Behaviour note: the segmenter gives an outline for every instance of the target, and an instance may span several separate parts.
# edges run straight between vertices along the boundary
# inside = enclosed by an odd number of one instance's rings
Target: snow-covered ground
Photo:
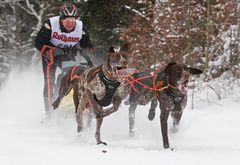
[[[215,101],[215,104],[207,104],[201,101],[196,101],[194,110],[186,107],[178,133],[169,132],[170,144],[176,149],[173,151],[163,149],[160,131],[159,116],[159,109],[157,112],[157,116],[154,121],[147,121],[147,114],[148,106],[144,107],[139,107],[136,113],[136,134],[135,138],[128,138],[128,111],[127,106],[122,105],[121,109],[117,112],[104,120],[102,128],[102,139],[108,143],[108,146],[96,145],[94,135],[95,128],[93,123],[92,128],[84,131],[80,136],[76,132],[76,122],[70,111],[66,112],[62,110],[56,111],[52,120],[44,123],[41,122],[44,116],[42,93],[43,81],[41,69],[39,64],[38,69],[31,68],[26,71],[15,71],[11,74],[7,83],[0,93],[0,165],[64,165],[97,164],[135,164],[142,165],[151,164],[174,165],[178,164],[187,165],[211,165],[215,164],[220,165],[237,165],[240,161],[240,100],[239,90],[220,101]]]

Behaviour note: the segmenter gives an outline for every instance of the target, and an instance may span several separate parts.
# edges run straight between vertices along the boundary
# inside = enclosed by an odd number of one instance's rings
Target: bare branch
[[[125,5],[125,8],[128,9],[133,12],[140,16],[148,21],[149,21],[149,18],[148,18],[143,14],[139,11],[130,7],[131,6]]]

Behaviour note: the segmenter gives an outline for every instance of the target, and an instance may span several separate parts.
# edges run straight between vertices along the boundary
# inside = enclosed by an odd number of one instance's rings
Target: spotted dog
[[[78,88],[79,100],[79,104],[76,115],[77,126],[78,124],[77,131],[80,132],[83,128],[83,120],[84,104],[90,104],[90,110],[94,112],[96,119],[96,129],[95,136],[97,144],[107,144],[101,140],[100,130],[103,118],[117,111],[124,97],[124,91],[125,87],[119,74],[119,71],[126,68],[128,63],[127,59],[128,55],[128,45],[124,45],[118,53],[114,51],[113,47],[110,48],[107,57],[106,63],[100,66],[93,68],[88,69],[84,71],[79,80]]]
[[[173,127],[177,127],[181,119],[182,114],[187,102],[187,87],[189,79],[189,74],[201,74],[202,70],[174,62],[170,62],[164,69],[161,69],[155,73],[147,72],[136,73],[129,77],[128,81],[131,87],[129,102],[130,102],[129,113],[129,132],[130,136],[134,136],[135,111],[138,105],[147,105],[151,100],[151,107],[148,116],[149,120],[153,120],[155,116],[155,109],[159,101],[160,107],[161,113],[160,117],[163,145],[164,148],[169,148],[168,131],[168,124],[167,122],[170,112],[173,119]]]

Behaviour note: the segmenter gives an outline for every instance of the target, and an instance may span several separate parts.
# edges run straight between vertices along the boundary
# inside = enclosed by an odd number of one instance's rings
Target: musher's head
[[[76,19],[78,16],[78,10],[76,6],[74,4],[70,3],[66,3],[62,5],[60,11],[60,16],[61,22],[64,28],[68,31],[70,31],[74,29],[76,24]]]

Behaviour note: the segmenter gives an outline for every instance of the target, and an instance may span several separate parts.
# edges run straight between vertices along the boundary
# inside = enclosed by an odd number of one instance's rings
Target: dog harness
[[[155,79],[159,81],[160,80],[158,79],[163,80],[164,84],[162,85],[167,87],[168,88],[164,88],[166,89],[162,91],[168,96],[172,97],[174,103],[174,107],[173,111],[181,111],[182,107],[181,109],[181,104],[185,96],[186,95],[179,95],[179,96],[175,94],[174,90],[176,90],[176,89],[172,87],[169,83],[168,76],[166,75],[162,72],[163,73],[160,73],[158,77]]]
[[[104,74],[101,66],[100,69],[98,73],[98,75],[100,79],[104,84],[106,89],[106,93],[104,97],[101,99],[99,101],[94,93],[94,98],[98,103],[99,105],[103,106],[107,106],[111,104],[112,98],[116,90],[120,84],[120,82],[116,80],[115,81],[107,79],[107,78]]]

